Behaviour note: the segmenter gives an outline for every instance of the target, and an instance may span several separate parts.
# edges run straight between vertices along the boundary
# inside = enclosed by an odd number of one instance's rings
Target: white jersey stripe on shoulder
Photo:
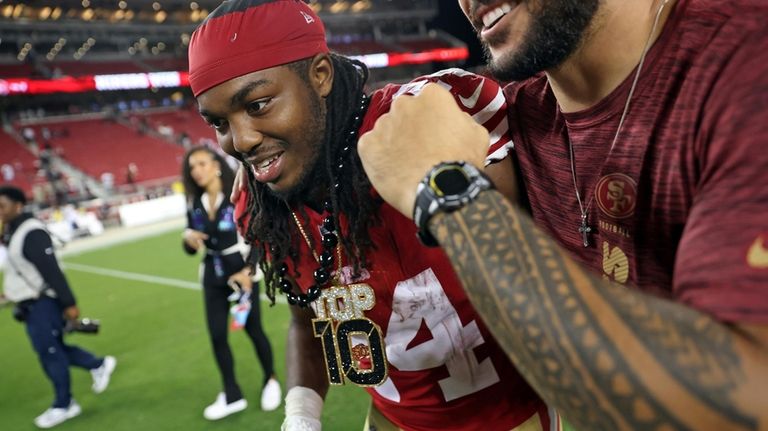
[[[394,94],[392,98],[393,100],[398,97],[404,94],[416,95],[420,93],[424,86],[430,82],[426,80],[420,80],[418,81],[410,82],[406,84],[401,85],[398,89]]]
[[[485,166],[502,160],[508,156],[510,152],[513,148],[513,143],[510,141],[500,147],[492,153],[486,156],[485,162]]]
[[[494,130],[490,132],[490,137],[489,141],[491,146],[504,137],[508,137],[507,136],[509,129],[508,124],[508,120],[506,116],[504,116],[501,121]]]
[[[487,106],[483,107],[480,111],[473,115],[473,119],[479,124],[484,124],[501,110],[504,106],[506,102],[503,91],[499,88],[495,97]]]
[[[428,75],[423,76],[427,78],[433,77],[438,78],[447,75],[453,75],[461,77],[471,76],[474,77],[480,76],[476,74],[459,68],[451,68],[447,69],[444,69],[433,73]]]

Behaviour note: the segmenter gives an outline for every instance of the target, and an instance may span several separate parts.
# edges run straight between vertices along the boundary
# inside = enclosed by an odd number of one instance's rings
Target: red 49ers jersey
[[[371,238],[376,248],[368,252],[368,266],[357,280],[351,280],[351,270],[345,266],[343,281],[369,284],[375,294],[375,305],[363,314],[381,329],[387,361],[388,377],[383,384],[367,388],[377,409],[392,422],[406,430],[470,430],[509,431],[539,412],[544,430],[549,427],[545,406],[510,363],[472,307],[442,249],[425,247],[417,240],[415,224],[390,206],[383,203],[380,213],[382,224],[370,230]],[[392,100],[404,94],[417,94],[427,82],[435,82],[449,89],[461,107],[490,131],[489,162],[504,159],[511,145],[507,132],[506,102],[499,86],[490,80],[459,70],[451,70],[414,80],[406,85],[391,85],[374,93],[359,134],[369,131],[378,117],[389,110]],[[313,285],[312,274],[317,265],[307,245],[302,242],[298,283],[304,292]],[[320,229],[324,216],[306,207],[305,231],[312,236],[315,244],[320,244]],[[342,213],[340,220],[342,231],[347,231],[347,220]]]

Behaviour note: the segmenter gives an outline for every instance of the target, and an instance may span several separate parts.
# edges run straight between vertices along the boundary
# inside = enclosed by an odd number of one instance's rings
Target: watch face
[[[435,173],[432,179],[432,186],[434,191],[440,196],[447,196],[460,194],[466,192],[470,184],[470,180],[462,169],[456,166],[448,166]]]

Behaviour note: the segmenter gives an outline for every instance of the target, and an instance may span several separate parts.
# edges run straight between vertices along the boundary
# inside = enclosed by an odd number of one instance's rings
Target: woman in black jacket
[[[207,322],[215,358],[223,380],[224,391],[219,393],[215,401],[204,410],[204,418],[211,420],[216,420],[245,409],[248,405],[235,379],[233,358],[227,338],[230,303],[229,298],[233,292],[232,285],[237,284],[242,291],[251,293],[251,309],[243,327],[253,343],[264,371],[264,383],[261,400],[262,410],[274,410],[280,405],[281,389],[274,375],[272,348],[262,328],[260,317],[258,283],[252,283],[250,266],[246,266],[241,253],[242,249],[233,215],[235,207],[228,200],[234,179],[234,174],[222,156],[207,147],[198,147],[188,150],[183,162],[182,174],[187,200],[187,227],[183,235],[185,252],[193,254],[204,248],[201,273]]]

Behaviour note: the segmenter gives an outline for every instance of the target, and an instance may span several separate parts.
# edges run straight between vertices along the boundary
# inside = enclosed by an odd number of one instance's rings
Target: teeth
[[[274,157],[264,161],[257,166],[257,169],[261,170],[266,168],[278,158],[280,156],[276,156]]]
[[[501,18],[512,10],[512,6],[508,3],[505,3],[500,6],[486,13],[482,18],[483,25],[487,28],[489,28],[494,24]]]

